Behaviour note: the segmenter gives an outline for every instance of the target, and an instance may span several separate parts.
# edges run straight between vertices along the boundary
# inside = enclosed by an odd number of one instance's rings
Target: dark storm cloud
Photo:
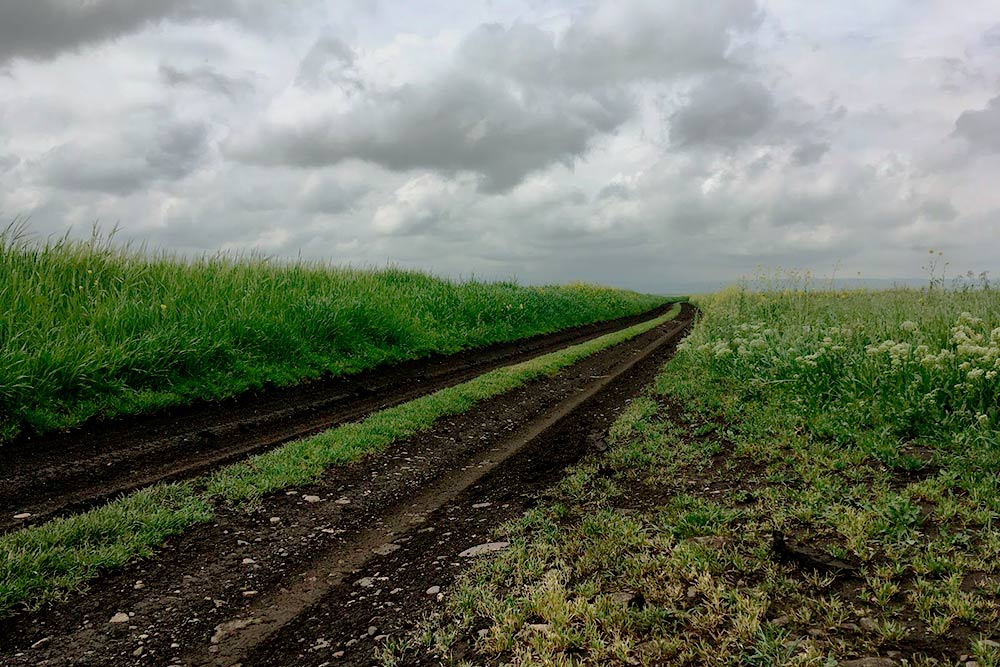
[[[253,83],[247,79],[227,76],[206,65],[191,69],[176,68],[162,63],[159,68],[160,79],[167,85],[171,87],[193,87],[234,99],[242,95],[252,93],[254,89]]]
[[[827,142],[805,142],[796,147],[792,153],[792,159],[794,163],[800,166],[805,166],[814,164],[819,162],[830,149],[830,144]]]
[[[118,195],[128,195],[156,182],[177,180],[191,173],[202,161],[208,150],[208,134],[206,126],[200,123],[175,122],[162,127],[144,142],[132,136],[125,143],[88,146],[65,144],[49,152],[42,160],[41,174],[45,184],[67,190],[103,192]]]
[[[351,107],[304,121],[267,122],[230,142],[228,154],[249,163],[317,167],[356,157],[394,171],[430,169],[447,174],[471,171],[480,175],[482,191],[506,192],[531,173],[558,163],[570,164],[587,152],[597,138],[613,132],[635,116],[638,108],[629,85],[646,80],[661,81],[731,66],[728,56],[732,32],[755,27],[760,19],[755,1],[727,0],[704,7],[690,3],[635,2],[605,6],[577,18],[562,36],[519,22],[508,28],[494,24],[481,25],[463,40],[453,65],[425,84],[380,89],[362,83],[354,71],[354,53],[335,37],[322,38],[303,59],[298,78],[301,85],[316,86],[323,82],[351,93]]]
[[[243,9],[242,4],[231,0],[3,0],[0,4],[0,64],[21,57],[38,60],[48,60],[62,53],[116,38],[162,20],[190,20],[198,18],[214,18],[235,14]]]
[[[318,167],[353,158],[371,161],[396,172],[425,167],[448,173],[471,171],[483,175],[482,188],[491,192],[504,191],[520,182],[528,173],[556,162],[568,162],[584,152],[595,137],[614,130],[634,114],[634,104],[627,95],[600,94],[553,96],[537,91],[515,91],[501,83],[459,74],[425,86],[405,86],[389,92],[367,95],[364,105],[347,114],[325,118],[311,126],[265,128],[249,145],[234,144],[230,152],[237,158],[260,164]]]
[[[987,153],[1000,152],[1000,95],[989,100],[986,108],[981,110],[968,110],[962,113],[956,121],[954,131],[956,135],[966,140],[972,151]]]
[[[777,114],[776,104],[770,91],[759,82],[739,75],[721,74],[708,77],[694,86],[684,104],[670,115],[670,138],[677,146],[690,146],[709,145],[731,147],[743,143],[764,131],[774,120]]]

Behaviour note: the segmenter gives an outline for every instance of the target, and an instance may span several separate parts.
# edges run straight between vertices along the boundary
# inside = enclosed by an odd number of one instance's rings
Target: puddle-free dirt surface
[[[69,432],[36,437],[25,437],[0,447],[0,533],[47,520],[58,514],[78,511],[156,482],[184,479],[290,441],[464,381],[498,367],[522,361],[644,321],[669,309],[669,304],[647,314],[607,321],[450,355],[438,355],[373,370],[349,377],[330,377],[290,387],[273,388],[218,402],[205,402],[148,415],[93,422]],[[31,515],[24,521],[13,518],[26,513]]]
[[[495,541],[494,529],[531,506],[536,497],[597,442],[623,408],[658,372],[691,322],[693,309],[685,304],[680,317],[638,337],[590,357],[550,379],[539,380],[460,415],[439,421],[433,429],[352,465],[333,469],[316,485],[265,498],[259,508],[220,508],[216,522],[171,539],[154,557],[97,580],[88,593],[73,595],[66,602],[0,622],[0,664],[19,665],[374,665],[376,651],[433,609],[471,557],[465,551]]]

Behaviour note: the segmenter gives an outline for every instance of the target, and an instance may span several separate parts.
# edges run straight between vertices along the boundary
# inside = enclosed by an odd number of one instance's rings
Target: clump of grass
[[[584,284],[525,288],[513,282],[452,281],[413,271],[340,268],[322,262],[280,262],[254,256],[217,256],[188,259],[115,247],[107,236],[79,242],[65,238],[40,244],[27,240],[16,223],[0,234],[0,434],[0,444],[22,432],[40,433],[76,425],[95,415],[131,414],[202,398],[221,398],[270,383],[288,384],[327,373],[349,374],[383,363],[470,348],[646,311],[663,302],[663,298]]]
[[[633,402],[611,429],[607,454],[576,466],[543,503],[497,532],[512,548],[475,564],[456,581],[443,610],[394,650],[451,661],[451,646],[472,642],[477,662],[523,665],[575,664],[828,666],[853,657],[896,655],[900,664],[924,667],[956,664],[961,656],[973,656],[982,664],[997,664],[1000,610],[1000,450],[995,411],[998,390],[984,370],[995,356],[1000,295],[991,288],[948,292],[935,288],[881,292],[814,292],[798,289],[757,292],[735,289],[698,300],[703,314],[681,349],[644,397]],[[775,547],[776,530],[787,536],[789,547]],[[982,378],[968,378],[974,368],[984,368]]]

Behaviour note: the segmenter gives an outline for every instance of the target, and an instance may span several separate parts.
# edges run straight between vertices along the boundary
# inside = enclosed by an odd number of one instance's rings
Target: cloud
[[[832,148],[828,142],[816,142],[808,141],[801,144],[794,149],[792,153],[792,160],[795,165],[804,166],[815,164],[822,160],[823,156]]]
[[[215,18],[231,16],[245,9],[239,2],[227,0],[6,0],[0,4],[0,64],[21,57],[36,60],[49,60],[66,51],[74,51],[87,46],[114,39],[164,20],[186,21],[201,18]]]
[[[108,141],[94,145],[64,144],[48,152],[41,161],[40,170],[42,179],[48,186],[75,191],[90,191],[124,196],[160,181],[175,181],[188,175],[201,163],[208,151],[208,129],[203,123],[175,121],[157,130],[149,137],[131,136],[123,137],[121,141]]]
[[[471,31],[462,41],[451,64],[421,83],[385,84],[360,78],[356,53],[335,37],[323,37],[310,49],[300,65],[297,82],[310,90],[289,96],[255,127],[233,138],[226,152],[236,159],[254,164],[317,167],[357,158],[394,171],[435,170],[448,176],[470,171],[481,176],[480,187],[486,193],[508,192],[528,175],[556,164],[570,165],[588,152],[598,138],[615,132],[636,115],[638,107],[631,87],[643,80],[662,81],[733,66],[728,57],[732,32],[755,27],[759,18],[755,2],[725,0],[706,9],[683,3],[631,2],[582,14],[561,34],[518,22],[509,27],[487,23]],[[347,95],[330,98],[331,87]]]
[[[325,85],[338,87],[350,91],[360,91],[364,89],[364,83],[355,68],[356,53],[343,41],[333,34],[324,34],[317,39],[300,63],[295,82],[298,86],[309,88],[317,88]]]
[[[989,100],[985,109],[964,111],[955,122],[954,134],[966,141],[973,152],[988,153],[1000,152],[1000,95]]]
[[[159,70],[160,79],[169,87],[192,87],[233,99],[253,92],[254,86],[250,79],[227,76],[206,65],[190,69],[180,69],[161,63]]]
[[[390,200],[376,209],[372,222],[373,229],[380,235],[405,236],[429,232],[452,220],[454,199],[461,186],[454,181],[443,179],[435,175],[425,174],[410,180],[397,189]]]
[[[675,145],[683,147],[704,146],[733,147],[749,140],[763,132],[777,117],[777,107],[772,94],[761,82],[741,76],[727,73],[711,76],[696,84],[683,104],[670,115],[670,138]]]

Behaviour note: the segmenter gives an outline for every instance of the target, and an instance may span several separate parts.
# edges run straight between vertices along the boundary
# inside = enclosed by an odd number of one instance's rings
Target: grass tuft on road
[[[431,427],[438,418],[467,411],[475,404],[517,388],[533,380],[552,375],[586,357],[642,334],[677,316],[681,308],[677,304],[668,313],[645,322],[522,363],[491,371],[474,379],[371,415],[362,421],[349,424],[289,444],[188,483],[157,485],[90,511],[0,537],[0,616],[64,597],[106,570],[149,555],[167,538],[197,524],[211,521],[219,505],[254,506],[268,493],[314,481],[331,466],[350,463]]]
[[[1000,293],[992,289],[945,292],[941,289],[822,293],[791,289],[767,293],[731,290],[700,300],[703,316],[646,396],[633,402],[611,430],[608,454],[575,467],[542,504],[499,532],[513,548],[476,564],[455,583],[444,612],[431,617],[385,661],[406,657],[512,665],[736,665],[829,667],[850,659],[875,658],[913,667],[950,666],[973,660],[981,667],[1000,666],[1000,441],[997,418],[998,383],[990,371],[1000,367]]]
[[[255,256],[217,256],[189,259],[114,247],[104,236],[81,242],[64,239],[38,244],[26,239],[17,223],[0,233],[0,427],[0,445],[22,433],[35,434],[75,426],[92,417],[134,414],[202,399],[217,399],[271,384],[286,385],[325,374],[352,374],[379,364],[466,349],[648,311],[667,299],[584,284],[525,288],[513,282],[450,281],[413,271],[340,268],[318,262],[281,262]]]

